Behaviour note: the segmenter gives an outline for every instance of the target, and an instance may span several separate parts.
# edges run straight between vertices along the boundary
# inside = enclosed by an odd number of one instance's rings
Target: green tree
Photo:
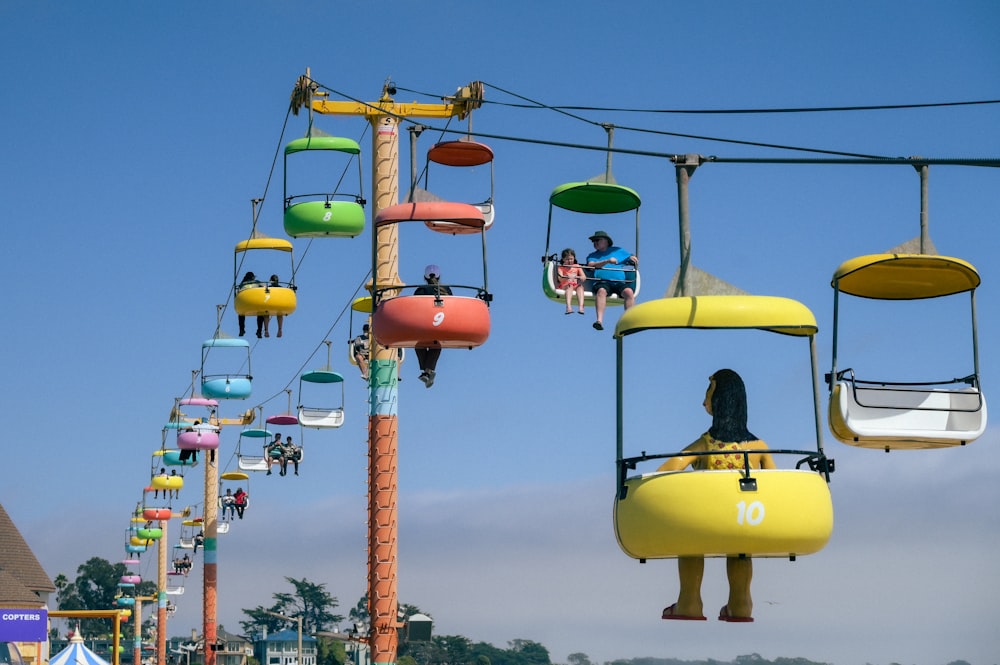
[[[321,635],[317,635],[317,665],[345,665],[347,658],[345,646],[343,642],[337,639]]]
[[[568,654],[567,661],[569,665],[592,665],[587,654],[579,652]]]
[[[267,614],[268,611],[294,618],[301,616],[303,634],[311,634],[334,627],[343,620],[343,616],[330,612],[339,605],[336,598],[326,591],[325,585],[311,582],[304,578],[300,580],[290,577],[284,577],[294,588],[294,593],[273,593],[275,603],[269,608],[259,607],[241,610],[251,619],[239,622],[246,635],[258,632],[265,627],[270,631],[289,629],[297,629],[297,623]]]
[[[544,646],[539,643],[530,640],[516,639],[508,643],[511,651],[518,655],[519,665],[550,665],[551,661],[549,652]]]
[[[57,590],[57,601],[59,610],[105,610],[118,608],[117,600],[120,590],[118,586],[121,577],[129,572],[123,563],[112,563],[100,557],[92,557],[77,568],[77,578],[71,582],[62,572],[53,580]],[[80,619],[81,629],[84,635],[103,638],[112,635],[114,622],[110,619],[91,619]],[[146,581],[139,584],[135,589],[136,595],[153,595],[156,591],[155,583]]]
[[[366,627],[369,623],[368,600],[367,594],[364,594],[358,601],[354,608],[349,611],[348,617],[352,623],[363,623]]]

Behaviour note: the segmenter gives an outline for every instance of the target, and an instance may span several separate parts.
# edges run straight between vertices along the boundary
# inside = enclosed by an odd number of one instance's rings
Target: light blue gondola
[[[250,353],[249,343],[244,339],[222,338],[213,338],[202,343],[201,392],[206,397],[217,399],[246,399],[251,395]],[[223,365],[219,370],[207,367],[210,357],[214,365]]]

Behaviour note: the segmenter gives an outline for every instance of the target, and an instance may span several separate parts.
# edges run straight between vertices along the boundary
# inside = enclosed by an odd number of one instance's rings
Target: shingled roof
[[[0,503],[0,606],[13,607],[38,604],[43,602],[41,594],[49,594],[55,592],[55,587],[2,505]]]

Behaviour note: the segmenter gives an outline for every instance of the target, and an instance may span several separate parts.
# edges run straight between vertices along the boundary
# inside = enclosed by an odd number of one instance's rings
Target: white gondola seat
[[[305,384],[340,386],[340,397],[337,401],[326,396],[327,406],[307,406],[300,403],[297,410],[298,423],[303,427],[314,428],[340,428],[344,423],[344,385],[343,376],[339,373],[324,369],[307,372],[300,377],[300,400],[303,399]]]
[[[834,365],[828,378],[831,389],[829,408],[829,427],[837,439],[846,444],[875,449],[926,449],[963,445],[983,435],[987,422],[986,401],[980,389],[976,320],[975,291],[982,281],[975,267],[962,259],[938,255],[885,253],[861,256],[846,261],[835,271],[832,283],[834,290]],[[904,383],[856,379],[853,369],[837,370],[839,317],[839,297],[841,293],[857,297],[885,301],[924,300],[968,293],[970,297],[973,369],[971,376],[944,382]]]
[[[263,455],[263,447],[261,445],[262,455],[245,455],[242,451],[242,446],[244,438],[252,440],[270,439],[274,434],[266,429],[256,429],[252,428],[241,431],[240,438],[237,448],[238,468],[242,471],[268,471],[268,460]]]
[[[980,437],[986,429],[987,411],[985,398],[978,388],[968,386],[953,391],[939,388],[874,384],[856,381],[848,374],[834,384],[830,402],[829,416],[830,428],[838,440],[855,446],[880,449],[922,449],[963,445]]]
[[[240,455],[238,462],[238,468],[244,471],[267,471],[268,467],[266,458],[262,456],[256,456]]]
[[[185,589],[184,582],[184,574],[179,572],[167,572],[167,584],[164,592],[169,595],[179,595],[183,594]]]
[[[558,261],[547,259],[543,272],[543,291],[548,298],[554,301],[565,303],[566,295],[564,289],[557,288],[558,280],[557,273]],[[586,305],[593,306],[595,302],[595,294],[589,290],[594,280],[588,279],[585,283],[584,297]],[[634,270],[634,282],[630,280],[634,296],[638,298],[641,281],[639,271]],[[624,305],[624,300],[621,296],[614,294],[608,294],[606,302],[608,306]],[[573,304],[577,304],[574,295],[572,300]],[[585,272],[589,272],[585,267]]]
[[[303,406],[298,408],[298,417],[300,425],[304,427],[315,428],[337,428],[342,426],[344,422],[344,408],[334,408],[330,409],[306,407]]]

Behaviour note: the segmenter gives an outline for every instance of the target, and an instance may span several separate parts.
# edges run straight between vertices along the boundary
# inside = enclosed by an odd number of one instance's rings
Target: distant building
[[[260,665],[317,665],[317,641],[313,636],[302,635],[302,653],[300,662],[298,651],[298,630],[285,630],[267,636],[254,642],[254,654]]]
[[[57,591],[52,581],[47,575],[18,529],[16,527],[4,508],[0,504],[0,608],[37,609],[48,609],[49,597]],[[47,642],[16,642],[27,665],[38,665],[49,660],[48,644]]]
[[[219,627],[216,634],[216,659],[217,665],[247,665],[249,657],[254,655],[253,645],[246,638],[232,634]],[[201,665],[204,661],[204,637],[193,633],[190,639],[173,637],[167,643],[168,662],[177,665]]]

